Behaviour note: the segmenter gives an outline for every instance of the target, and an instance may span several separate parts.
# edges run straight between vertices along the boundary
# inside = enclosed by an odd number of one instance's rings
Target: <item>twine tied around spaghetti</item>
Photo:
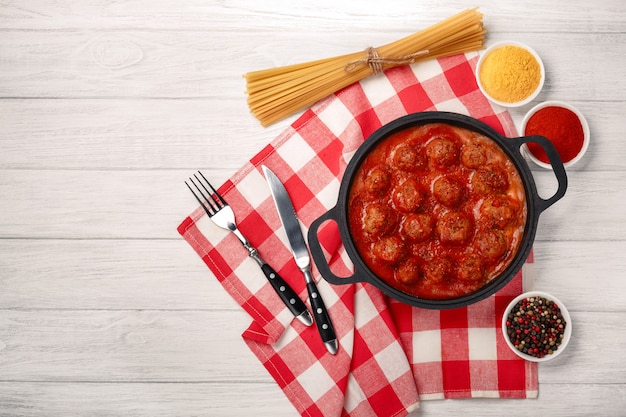
[[[429,50],[423,50],[410,54],[399,56],[380,56],[376,48],[372,47],[369,47],[365,49],[366,54],[366,58],[354,60],[347,63],[343,69],[347,72],[352,72],[360,65],[367,65],[370,69],[372,76],[383,72],[383,65],[389,65],[394,66],[405,65],[414,63],[416,58],[428,54]]]

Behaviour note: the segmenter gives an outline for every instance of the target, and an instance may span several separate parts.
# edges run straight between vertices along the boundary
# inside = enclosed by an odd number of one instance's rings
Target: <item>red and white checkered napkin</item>
[[[419,399],[490,397],[536,397],[538,385],[536,364],[522,360],[509,351],[498,327],[505,305],[522,291],[523,282],[532,277],[532,255],[515,279],[495,295],[468,307],[442,311],[416,308],[389,299],[370,284],[329,285],[314,268],[314,275],[337,332],[340,348],[337,355],[328,354],[314,326],[306,327],[293,318],[235,236],[213,225],[199,207],[179,225],[179,232],[194,248],[230,295],[250,314],[253,321],[242,337],[302,416],[404,416],[418,407]],[[285,184],[305,231],[310,223],[336,204],[342,174],[352,154],[369,135],[382,125],[408,113],[435,110],[463,113],[481,120],[507,136],[515,136],[515,128],[507,112],[491,106],[478,90],[473,71],[479,55],[472,53],[396,68],[353,85],[316,104],[221,187],[220,191],[234,209],[240,229],[268,262],[308,301],[303,278],[292,257],[266,182],[260,169],[261,163],[269,166]],[[320,239],[336,275],[350,275],[351,262],[347,259],[335,224],[320,228]]]

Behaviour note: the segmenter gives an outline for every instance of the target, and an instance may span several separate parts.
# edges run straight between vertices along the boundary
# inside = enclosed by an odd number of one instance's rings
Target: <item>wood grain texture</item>
[[[0,252],[3,256],[0,268],[0,310],[19,309],[56,309],[87,310],[96,307],[103,310],[130,310],[135,309],[166,310],[220,310],[237,311],[241,308],[229,297],[225,296],[223,288],[193,251],[180,240],[126,239],[6,239],[0,241]],[[626,293],[623,289],[623,282],[615,274],[626,269],[626,241],[563,241],[556,245],[551,241],[536,241],[534,246],[535,260],[535,287],[556,294],[576,312],[600,312],[605,311],[626,312]],[[600,287],[611,297],[591,296]],[[265,280],[259,269],[257,280]]]
[[[200,382],[223,381],[241,382],[270,381],[270,377],[260,364],[252,365],[252,354],[240,339],[240,334],[249,324],[249,317],[242,311],[210,309],[204,310],[119,310],[24,309],[20,310],[3,310],[0,332],[3,378],[10,381],[83,382]],[[626,350],[606,348],[626,337],[626,328],[622,325],[626,319],[626,312],[585,312],[572,311],[572,328],[576,330],[567,351],[553,361],[542,363],[539,377],[540,383],[565,383],[626,384]],[[215,330],[227,328],[232,330],[227,332]]]
[[[190,383],[186,384],[170,383],[96,383],[84,384],[71,382],[63,384],[35,382],[0,383],[0,399],[12,417],[66,417],[69,410],[81,410],[81,414],[96,417],[107,417],[114,415],[133,417],[170,417],[203,416],[238,417],[245,415],[261,417],[294,416],[290,403],[272,400],[283,393],[273,384],[262,382],[247,383],[236,386],[218,381],[214,383]],[[412,416],[432,415],[478,417],[526,416],[530,413],[534,415],[549,415],[557,417],[585,417],[591,415],[601,415],[605,417],[622,417],[621,410],[607,407],[599,414],[597,404],[623,403],[626,399],[626,393],[621,384],[544,384],[538,401],[499,400],[494,404],[494,400],[474,399],[470,401],[454,400],[424,402]],[[563,406],[562,400],[570,397],[569,406]]]
[[[288,33],[281,31],[266,32],[242,31],[235,36],[230,32],[177,31],[164,33],[154,30],[134,30],[114,31],[99,30],[37,31],[5,30],[0,40],[0,52],[4,67],[0,82],[0,96],[20,98],[173,98],[236,99],[241,101],[246,86],[242,75],[249,71],[303,62],[363,50],[368,46],[384,44],[416,32],[419,28],[402,31],[392,26],[392,31],[359,33],[354,37],[340,36],[335,32],[319,32],[316,28]],[[626,53],[626,34],[529,32],[509,30],[488,35],[489,42],[512,39],[532,45],[543,58],[547,73],[545,88],[539,100],[549,95],[568,101],[584,96],[587,100],[620,101],[626,91],[626,84],[613,82],[624,74],[622,67],[602,64]],[[215,59],[227,50],[227,59]],[[553,50],[562,48],[556,59]]]
[[[0,415],[9,417],[192,416],[293,416],[297,413],[240,338],[250,319],[228,295],[175,229],[196,205],[182,181],[198,168],[220,184],[294,120],[297,114],[265,129],[251,116],[245,101],[244,72],[336,55],[386,43],[426,27],[476,3],[464,1],[317,1],[189,0],[0,1]],[[569,349],[553,362],[539,365],[540,392],[537,400],[452,400],[424,402],[412,416],[588,416],[623,416],[626,405],[626,279],[626,218],[623,193],[626,177],[626,142],[623,137],[626,108],[626,3],[611,0],[481,1],[489,43],[509,39],[528,43],[542,55],[547,73],[545,88],[535,102],[552,99],[571,102],[587,116],[593,139],[584,161],[568,170],[569,187],[565,197],[541,215],[535,246],[535,288],[557,294],[572,312],[574,336]],[[539,190],[547,197],[554,188],[554,174],[532,166]],[[509,111],[518,126],[529,107]]]
[[[32,99],[0,100],[0,114],[6,115],[0,127],[3,151],[0,155],[0,169],[25,170],[65,169],[74,170],[165,170],[204,167],[212,169],[214,175],[226,176],[238,168],[268,142],[279,134],[287,121],[263,129],[249,113],[242,96],[217,102],[211,99],[97,99]],[[623,133],[623,126],[615,121],[615,115],[626,114],[626,104],[622,101],[601,101],[567,100],[587,116],[593,140],[584,159],[569,170],[574,171],[623,171],[626,152],[620,141],[613,140]],[[519,130],[525,109],[510,111]],[[532,164],[533,171],[543,171]],[[545,98],[562,98],[551,96]]]
[[[0,210],[5,213],[0,219],[0,236],[7,238],[28,238],[51,239],[85,238],[166,239],[179,238],[176,228],[185,215],[189,214],[197,205],[183,182],[195,169],[191,168],[185,171],[176,170],[0,170],[0,194],[12,197],[0,201]],[[622,188],[624,171],[577,171],[568,174],[569,185],[567,195],[540,215],[537,240],[621,240],[626,233],[626,213],[622,208],[623,197]],[[554,191],[555,178],[552,171],[535,171],[534,175],[541,197],[548,198]],[[229,171],[199,168],[215,182],[226,179]],[[45,207],[33,203],[33,196],[37,196]],[[248,159],[242,158],[242,164]]]
[[[126,29],[130,28],[176,30],[204,30],[241,32],[243,27],[255,32],[270,30],[284,30],[295,31],[312,28],[334,31],[381,31],[396,27],[411,28],[415,25],[430,25],[463,9],[479,5],[491,30],[516,29],[531,32],[611,32],[623,33],[624,11],[621,4],[611,1],[592,5],[586,0],[558,0],[548,3],[541,0],[530,0],[508,4],[492,0],[479,3],[455,0],[442,3],[435,1],[424,1],[419,3],[400,1],[384,3],[374,0],[356,2],[329,0],[303,1],[295,5],[287,0],[277,0],[270,2],[257,2],[248,0],[207,2],[202,0],[181,0],[174,8],[167,0],[151,0],[125,1],[98,0],[83,4],[68,0],[56,1],[54,9],[47,2],[33,1],[26,4],[10,1],[0,4],[5,27],[14,29],[55,30],[71,28],[90,29],[97,28]]]

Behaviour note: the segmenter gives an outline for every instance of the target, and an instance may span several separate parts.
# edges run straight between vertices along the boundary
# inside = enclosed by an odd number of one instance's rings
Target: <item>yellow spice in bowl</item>
[[[485,57],[479,72],[480,81],[484,90],[494,99],[502,102],[513,103],[521,101],[529,97],[539,86],[541,79],[541,67],[536,58],[526,49],[518,46],[506,45],[492,51]]]

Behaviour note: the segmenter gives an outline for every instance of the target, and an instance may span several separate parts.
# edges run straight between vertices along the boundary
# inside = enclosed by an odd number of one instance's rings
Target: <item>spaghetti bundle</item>
[[[419,32],[378,48],[369,47],[364,51],[298,64],[246,73],[244,77],[247,83],[246,92],[248,96],[247,101],[251,111],[264,127],[292,114],[337,91],[370,75],[379,73],[389,68],[425,60],[482,49],[486,31],[483,27],[481,13],[475,8],[463,11]]]

